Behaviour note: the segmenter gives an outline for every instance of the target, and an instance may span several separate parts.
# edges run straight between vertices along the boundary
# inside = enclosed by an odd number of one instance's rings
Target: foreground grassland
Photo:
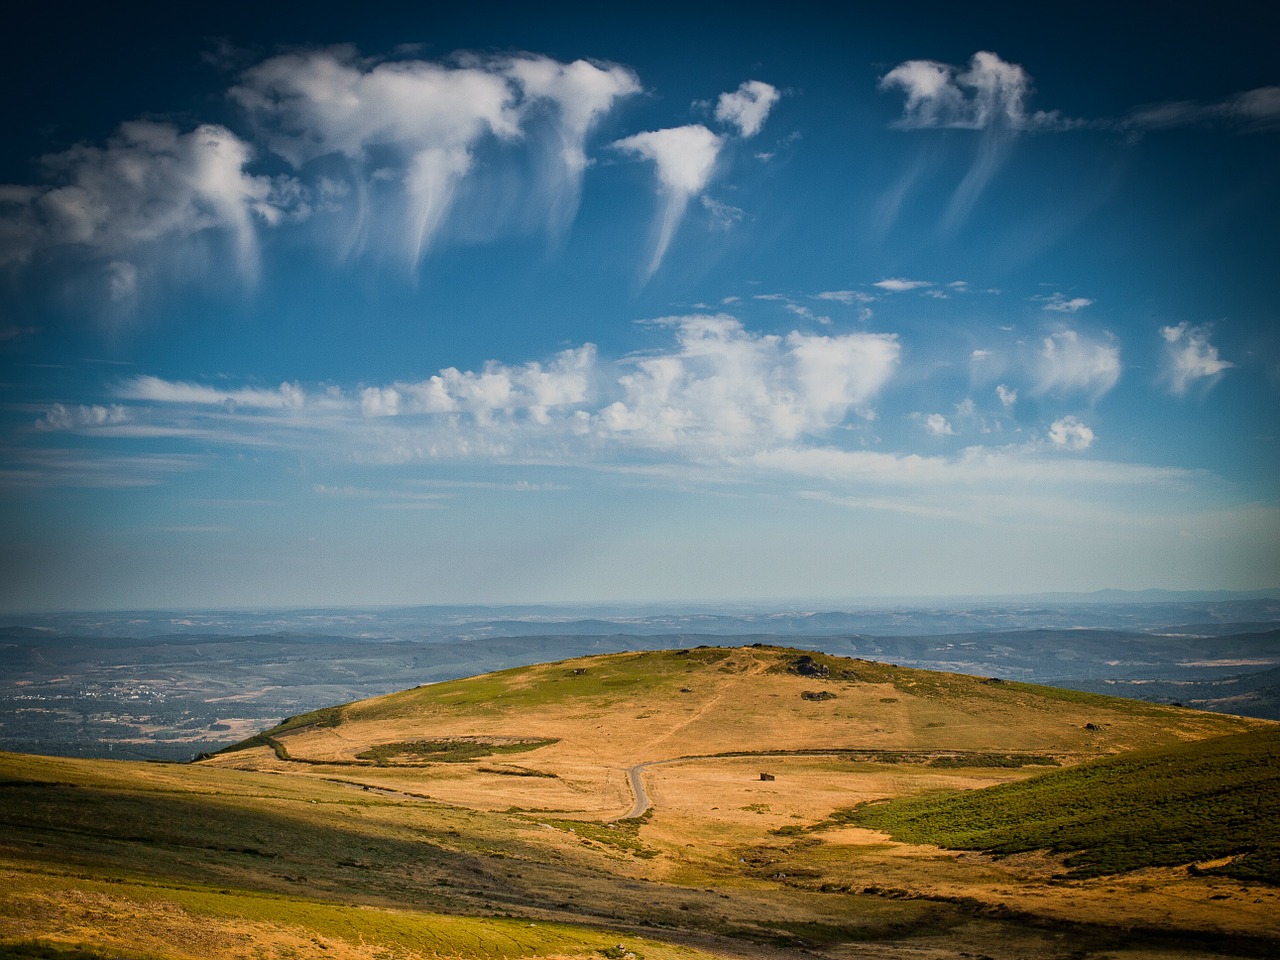
[[[670,958],[794,956],[797,950],[829,958],[1163,958],[1275,955],[1280,943],[1280,897],[1265,849],[1274,849],[1276,736],[1270,724],[1219,715],[765,647],[628,654],[563,662],[426,687],[298,717],[197,765],[136,764],[0,755],[0,960],[12,956],[179,958],[645,957]],[[1164,821],[1235,838],[1158,856],[1137,856],[1131,825]],[[1075,816],[1086,807],[1119,811],[1137,795],[1128,818]],[[630,770],[653,806],[635,819]],[[1089,823],[1067,846],[1062,826]],[[936,811],[968,801],[949,821]]]

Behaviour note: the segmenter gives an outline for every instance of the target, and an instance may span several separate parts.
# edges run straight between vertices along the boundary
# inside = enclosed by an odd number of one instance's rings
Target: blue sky
[[[230,4],[193,12],[142,3],[128,19],[43,5],[31,32],[4,40],[5,138],[0,167],[0,609],[413,603],[740,600],[982,594],[1144,587],[1258,589],[1280,583],[1277,449],[1280,77],[1261,4],[1078,5],[1032,14],[1012,5],[917,5],[901,13],[792,4],[774,12],[719,4],[647,5],[642,12],[495,4],[478,14],[375,1],[360,7]]]

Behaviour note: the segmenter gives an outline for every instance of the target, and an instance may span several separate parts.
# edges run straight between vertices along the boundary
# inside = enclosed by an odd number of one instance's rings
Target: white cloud
[[[515,57],[505,64],[505,72],[519,84],[526,98],[521,110],[524,130],[538,129],[536,109],[544,103],[553,104],[558,116],[548,134],[558,145],[559,164],[543,172],[549,216],[557,229],[564,230],[576,213],[581,192],[583,175],[588,163],[585,147],[588,135],[619,99],[641,92],[641,86],[634,72],[620,65],[578,60],[567,64],[542,56]]]
[[[618,99],[640,92],[641,86],[633,70],[614,64],[599,64],[581,60],[566,64],[541,56],[526,56],[512,59],[506,66],[506,72],[516,79],[529,101],[546,100],[555,104],[562,119],[558,130],[563,146],[562,159],[567,169],[580,175],[587,163],[584,148],[586,136]]]
[[[502,462],[617,462],[640,454],[692,459],[738,454],[818,435],[876,416],[871,404],[897,371],[901,349],[896,335],[859,332],[827,337],[793,330],[783,335],[752,333],[728,315],[691,315],[653,321],[654,328],[670,332],[673,341],[645,355],[602,364],[591,344],[561,352],[549,361],[510,365],[491,361],[478,370],[444,369],[424,379],[348,388],[282,383],[278,388],[171,381],[153,376],[134,376],[115,387],[115,406],[56,406],[47,411],[38,429],[87,430],[117,438],[186,439],[211,444],[294,450],[328,449],[333,457],[368,463],[399,463],[422,459],[486,459]]]
[[[542,224],[562,233],[576,213],[585,168],[587,136],[618,100],[642,89],[633,71],[619,65],[578,60],[568,64],[535,54],[497,57],[458,55],[446,62],[410,59],[376,62],[345,46],[276,55],[244,71],[228,95],[242,110],[250,134],[247,139],[218,124],[201,124],[188,133],[171,124],[137,120],[123,124],[104,146],[81,145],[44,160],[48,186],[0,186],[0,262],[25,262],[38,252],[65,246],[86,247],[92,256],[110,258],[100,287],[107,303],[125,304],[134,299],[156,258],[171,257],[175,269],[188,270],[194,258],[211,256],[205,247],[181,246],[186,238],[216,230],[227,239],[240,276],[251,281],[257,271],[259,227],[312,220],[310,229],[348,255],[372,247],[389,250],[415,266],[448,225],[465,181],[476,174],[478,151],[492,143],[496,161],[483,169],[504,188],[465,195],[487,208],[458,228],[467,235],[531,229]],[[258,176],[247,171],[268,150],[294,166],[293,176]],[[524,155],[512,160],[512,145],[519,145]]]
[[[1268,86],[1245,91],[1215,102],[1178,101],[1147,105],[1134,110],[1117,126],[1133,131],[1150,131],[1197,125],[1221,123],[1248,131],[1273,129],[1280,124],[1280,86]]]
[[[1066,120],[1058,113],[1028,112],[1026,101],[1031,91],[1031,78],[1020,65],[1006,62],[994,53],[981,51],[973,55],[966,69],[925,59],[902,62],[879,80],[880,91],[898,89],[907,95],[902,114],[892,125],[903,130],[946,128],[983,131],[968,172],[955,189],[940,222],[944,230],[953,229],[966,218],[1007,157],[1014,139],[1021,130],[1064,129],[1081,125],[1076,121]],[[885,210],[896,210],[910,181],[903,180],[901,191]]]
[[[981,51],[973,55],[966,69],[929,60],[913,60],[900,63],[879,80],[879,89],[899,89],[907,96],[902,115],[893,125],[901,129],[953,128],[978,130],[997,127],[1015,130],[1053,128],[1074,125],[1056,113],[1028,113],[1026,103],[1032,87],[1031,78],[1020,65],[1007,62],[994,53]]]
[[[623,397],[600,412],[596,424],[603,435],[648,447],[699,451],[761,448],[806,434],[821,433],[841,423],[853,412],[868,413],[865,406],[893,375],[901,351],[895,335],[857,333],[828,338],[793,332],[784,337],[751,334],[735,318],[720,315],[669,318],[660,322],[676,331],[678,351],[635,360],[635,372],[619,377]]]
[[[1063,313],[1075,313],[1082,309],[1092,305],[1095,301],[1087,298],[1077,297],[1068,299],[1065,295],[1058,291],[1048,296],[1039,296],[1031,298],[1042,303],[1044,310]]]
[[[787,311],[800,318],[826,326],[832,324],[832,319],[828,316],[816,313],[806,305],[793,302],[788,302],[783,305]]]
[[[1164,363],[1162,377],[1171,392],[1176,395],[1183,395],[1192,383],[1203,380],[1211,387],[1224,371],[1236,365],[1220,358],[1217,347],[1209,342],[1209,328],[1182,323],[1172,326],[1162,327],[1160,331],[1165,345]]]
[[[128,413],[124,407],[118,404],[107,406],[97,404],[70,406],[55,402],[34,425],[37,430],[46,431],[75,430],[89,429],[123,423],[129,419]]]
[[[434,149],[443,153],[467,153],[478,138],[489,132],[505,137],[515,137],[519,130],[514,91],[500,74],[475,66],[455,67],[419,60],[379,63],[367,68],[349,46],[282,54],[248,69],[229,95],[246,110],[272,150],[297,166],[324,155],[341,154],[356,158],[375,145],[407,145],[411,150]]]
[[[735,126],[743,138],[753,137],[762,127],[772,107],[780,97],[780,92],[770,84],[760,81],[744,81],[736,91],[723,93],[719,97],[715,111],[715,120]]]
[[[647,269],[647,276],[652,276],[661,264],[673,236],[681,221],[690,198],[700,193],[710,181],[722,143],[721,138],[700,124],[695,124],[636,134],[615,142],[613,147],[653,161],[665,204],[661,217],[656,244]]]
[[[665,190],[688,197],[701,192],[710,180],[721,144],[721,138],[699,123],[680,127],[640,133],[615,142],[616,148],[639,155],[654,162],[659,182]]]
[[[171,124],[135,120],[122,125],[103,147],[81,145],[44,159],[43,164],[57,185],[41,187],[6,187],[3,192],[5,213],[0,262],[24,262],[38,252],[63,246],[79,246],[94,256],[118,257],[146,247],[154,253],[201,232],[218,231],[230,239],[234,262],[243,276],[251,280],[257,269],[256,224],[276,222],[282,214],[279,182],[244,172],[252,156],[251,146],[224,127],[207,123],[186,134]],[[138,278],[135,264],[118,259],[108,265],[108,293],[119,301],[134,295]]]
[[[876,301],[876,297],[861,291],[842,290],[820,292],[814,295],[816,299],[838,302],[847,305],[855,303],[867,303]]]
[[[1061,449],[1076,451],[1088,449],[1094,443],[1095,435],[1092,429],[1073,416],[1065,416],[1052,423],[1049,429],[1049,439],[1054,446]]]
[[[743,220],[745,213],[742,209],[716,200],[704,194],[700,198],[701,203],[711,216],[715,224],[722,229],[728,230]]]
[[[1098,398],[1110,390],[1118,380],[1122,370],[1118,345],[1113,338],[1091,339],[1074,330],[1065,329],[1045,337],[1037,360],[1037,392],[1083,392]]]
[[[228,390],[197,384],[169,381],[149,375],[130,378],[117,388],[116,395],[123,399],[154,402],[164,404],[186,404],[282,410],[302,408],[306,402],[306,393],[295,383],[282,383],[277,389],[245,388]]]
[[[955,435],[955,431],[952,425],[946,417],[938,412],[920,416],[921,422],[928,433],[935,437],[950,436]]]
[[[931,281],[914,280],[899,278],[887,278],[874,283],[873,286],[888,292],[904,292],[934,286]]]
[[[1007,409],[1011,408],[1016,405],[1018,397],[1018,391],[1009,387],[1004,384],[999,384],[996,388],[997,395],[1003,407]]]
[[[417,264],[452,206],[459,181],[471,169],[474,149],[486,134],[511,140],[520,134],[515,91],[502,74],[476,66],[455,67],[419,60],[364,65],[351,47],[340,47],[279,55],[247,70],[229,95],[243,107],[269,148],[298,168],[313,159],[336,154],[364,164],[371,150],[391,151],[400,159],[403,203],[398,205],[399,234],[410,263]]]
[[[1153,485],[1176,485],[1189,483],[1195,474],[1178,468],[1046,456],[1034,446],[969,447],[954,456],[927,456],[813,446],[809,447],[779,447],[756,453],[749,459],[752,465],[789,474],[844,483],[859,483],[904,491],[986,489],[996,484],[1005,492],[1016,487],[1035,490],[1055,489],[1069,491],[1090,488],[1121,486],[1139,489]]]
[[[482,425],[489,425],[495,416],[524,416],[538,424],[549,424],[552,410],[583,404],[588,398],[596,360],[595,346],[587,344],[580,348],[563,351],[546,367],[536,362],[514,367],[494,362],[487,363],[480,372],[448,368],[421,382],[398,382],[390,386],[365,388],[360,395],[361,413],[367,417],[386,417],[417,414],[466,414]]]

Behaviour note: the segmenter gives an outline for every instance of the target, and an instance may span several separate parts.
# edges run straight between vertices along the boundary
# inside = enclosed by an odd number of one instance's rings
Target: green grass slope
[[[1204,871],[1280,885],[1280,729],[1272,728],[1191,743],[1138,751],[1040,775],[1029,780],[940,797],[907,798],[865,805],[848,817],[856,824],[883,830],[899,840],[1002,854],[1043,850],[1069,854],[1065,861],[1073,877],[1097,876],[1152,866],[1172,866],[1226,860]]]

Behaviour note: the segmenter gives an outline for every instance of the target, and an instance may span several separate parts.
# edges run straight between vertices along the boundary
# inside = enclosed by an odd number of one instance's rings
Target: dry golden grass
[[[1083,957],[1170,960],[1209,955],[1218,936],[1226,956],[1280,940],[1280,895],[1272,888],[1164,869],[1083,881],[1062,881],[1059,861],[1042,855],[992,858],[894,842],[881,833],[832,823],[832,812],[869,800],[986,786],[1036,775],[1044,766],[1001,766],[1011,753],[1069,764],[1098,755],[1250,729],[1256,721],[828,657],[829,679],[795,674],[797,651],[756,648],[631,654],[569,661],[404,691],[289,723],[271,734],[288,759],[268,745],[222,754],[191,767],[0,756],[0,782],[50,784],[47,814],[10,813],[11,836],[0,835],[0,942],[35,937],[154,952],[164,957],[353,958],[595,956],[619,942],[647,958],[774,957],[798,948],[837,960],[926,960],[967,955],[1011,960]],[[479,737],[547,739],[539,749],[456,762],[362,761],[358,755],[380,745]],[[639,763],[654,808],[641,822],[617,822],[633,805],[626,771]],[[971,766],[929,766],[940,755],[988,755]]]
[[[786,669],[796,652],[749,648],[625,654],[566,661],[407,691],[344,707],[339,725],[302,727],[275,735],[295,761],[321,761],[317,764],[282,761],[267,746],[218,756],[208,764],[317,777],[340,775],[373,785],[482,809],[531,808],[588,817],[622,816],[631,805],[625,770],[635,764],[688,756],[815,750],[942,750],[1045,753],[1078,758],[1245,730],[1250,720],[1084,695],[1063,699],[1020,684],[990,684],[978,678],[895,668],[863,661],[824,658],[837,666],[830,680],[798,675]],[[518,757],[516,765],[555,777],[504,777],[479,771],[494,764],[358,765],[357,755],[377,745],[423,739],[478,736],[548,738],[558,742]],[[804,700],[805,691],[827,692],[832,700]]]

